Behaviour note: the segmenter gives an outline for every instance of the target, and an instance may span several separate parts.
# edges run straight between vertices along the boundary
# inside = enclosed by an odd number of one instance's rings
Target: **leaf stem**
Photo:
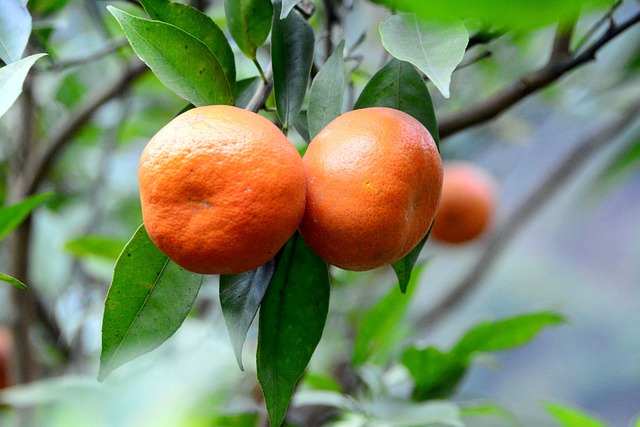
[[[254,58],[252,61],[255,65],[264,84],[266,85],[268,84],[268,80],[257,58]]]

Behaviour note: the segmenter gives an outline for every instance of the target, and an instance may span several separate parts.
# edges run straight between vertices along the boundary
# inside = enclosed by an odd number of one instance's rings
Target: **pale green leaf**
[[[23,83],[30,69],[37,60],[47,54],[35,54],[0,68],[0,118],[12,106],[22,92]]]
[[[449,89],[451,77],[454,70],[463,58],[469,39],[468,32],[461,22],[445,23],[419,20],[415,14],[403,13],[391,16],[382,21],[379,28],[383,46],[391,55],[400,60],[406,61],[414,65],[426,75],[446,98],[450,96]]]
[[[26,47],[32,28],[32,19],[27,7],[27,0],[3,0],[0,10],[0,59],[7,64],[10,64],[20,60]],[[0,95],[0,99],[4,98]]]

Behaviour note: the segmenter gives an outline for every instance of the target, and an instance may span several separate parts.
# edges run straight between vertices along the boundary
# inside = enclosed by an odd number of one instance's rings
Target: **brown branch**
[[[547,86],[570,71],[586,63],[595,59],[598,51],[617,36],[640,21],[640,12],[619,25],[612,26],[588,48],[575,57],[568,53],[568,39],[569,33],[563,28],[559,28],[549,60],[546,65],[513,83],[487,99],[479,102],[466,109],[439,120],[439,127],[441,139],[493,119],[529,95]]]
[[[257,112],[263,108],[273,88],[273,73],[271,64],[270,63],[264,74],[265,76],[266,82],[262,82],[247,104],[245,108],[246,109],[253,112]]]
[[[489,240],[479,258],[458,284],[417,322],[420,328],[431,327],[453,309],[462,303],[475,290],[501,253],[516,236],[526,222],[532,218],[557,192],[589,159],[612,140],[624,132],[640,114],[640,103],[637,103],[628,109],[626,113],[617,118],[612,120],[575,145],[568,155],[551,172],[548,177],[538,184],[531,193],[514,211],[499,230]]]
[[[52,134],[50,138],[44,143],[44,148],[27,158],[24,171],[18,184],[21,196],[26,196],[34,193],[48,172],[58,154],[71,141],[73,137],[89,120],[99,108],[125,90],[139,77],[148,70],[145,64],[136,59],[127,65],[126,70],[116,79],[108,84],[74,112],[64,124]]]

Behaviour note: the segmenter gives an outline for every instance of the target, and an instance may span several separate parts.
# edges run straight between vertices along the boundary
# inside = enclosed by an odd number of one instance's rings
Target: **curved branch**
[[[125,90],[139,77],[149,69],[140,60],[136,59],[127,65],[126,70],[116,79],[108,84],[74,112],[64,124],[63,126],[56,130],[44,144],[43,148],[26,159],[24,170],[18,184],[21,196],[33,194],[37,189],[46,175],[60,151],[71,141],[74,136],[90,119],[99,108]]]
[[[422,317],[417,323],[420,328],[430,327],[445,316],[452,309],[462,303],[477,287],[502,252],[518,233],[526,222],[532,218],[557,192],[589,159],[612,140],[624,132],[640,114],[640,101],[629,108],[626,113],[606,124],[575,145],[569,154],[551,172],[514,211],[501,228],[491,237],[479,258],[460,282],[456,284],[448,294]]]
[[[439,130],[441,138],[447,137],[476,125],[486,122],[496,117],[529,95],[547,86],[570,71],[594,59],[598,51],[616,37],[640,21],[640,13],[637,13],[621,24],[611,26],[605,33],[586,49],[575,57],[566,50],[561,55],[562,49],[568,48],[568,41],[567,32],[559,29],[550,58],[546,65],[513,83],[487,99],[479,102],[465,110],[455,113],[439,120]]]

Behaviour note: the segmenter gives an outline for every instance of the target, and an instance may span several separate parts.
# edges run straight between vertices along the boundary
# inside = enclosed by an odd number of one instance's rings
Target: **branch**
[[[272,68],[270,63],[264,75],[265,79],[261,84],[245,107],[245,109],[254,112],[258,112],[262,108],[263,108],[272,90],[273,86],[273,73]]]
[[[139,77],[148,70],[145,64],[136,59],[127,65],[126,70],[115,80],[108,84],[74,112],[64,124],[52,134],[50,138],[44,143],[44,148],[38,152],[36,152],[26,160],[24,171],[18,184],[21,195],[26,196],[34,193],[46,175],[60,151],[71,141],[74,136],[90,119],[99,108],[125,90]]]
[[[514,211],[504,224],[490,239],[486,245],[480,257],[458,284],[436,305],[425,314],[417,323],[420,328],[432,326],[454,308],[463,302],[478,286],[481,280],[486,274],[502,252],[518,233],[526,222],[532,218],[583,165],[612,140],[624,132],[640,114],[640,102],[629,108],[625,114],[609,122],[575,145],[569,154],[551,172]]]
[[[120,39],[110,41],[105,47],[86,56],[57,62],[53,61],[50,66],[42,69],[37,69],[36,72],[41,72],[60,71],[69,68],[86,64],[103,58],[115,52],[120,48],[128,45],[128,40],[124,37]]]
[[[588,48],[575,57],[568,52],[568,37],[570,32],[563,28],[559,28],[554,43],[552,53],[546,65],[524,77],[485,100],[479,102],[465,110],[453,114],[439,120],[439,129],[441,138],[453,135],[458,132],[493,119],[529,95],[545,87],[570,71],[594,59],[598,51],[617,36],[640,21],[640,12],[621,24],[612,26]]]

